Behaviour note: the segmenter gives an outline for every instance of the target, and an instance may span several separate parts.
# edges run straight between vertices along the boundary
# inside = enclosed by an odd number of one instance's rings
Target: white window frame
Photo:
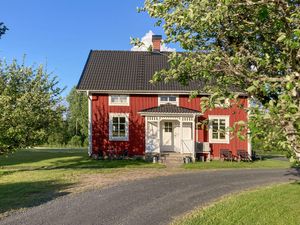
[[[178,95],[169,95],[165,94],[167,95],[159,95],[158,98],[158,103],[159,107],[160,105],[169,104],[173,104],[179,106],[179,99]],[[176,97],[176,101],[175,102],[173,101],[161,101],[161,97],[165,97],[163,96],[168,97]]]
[[[230,123],[230,116],[228,115],[210,115],[212,116],[208,116],[209,122],[209,143],[222,143],[229,144],[230,142],[230,135],[228,130]],[[212,120],[214,120],[215,119],[219,119],[217,120],[224,119],[225,119],[225,139],[213,139],[213,133],[212,124]]]
[[[128,141],[129,139],[129,113],[109,113],[109,140],[112,141]],[[125,136],[123,137],[115,137],[112,135],[113,129],[113,117],[125,117]]]
[[[109,95],[109,105],[112,106],[129,106],[130,104],[130,99],[129,95],[113,95]],[[124,98],[124,96],[128,99],[127,100],[126,102],[112,102],[112,96],[116,96],[120,97],[123,96]]]

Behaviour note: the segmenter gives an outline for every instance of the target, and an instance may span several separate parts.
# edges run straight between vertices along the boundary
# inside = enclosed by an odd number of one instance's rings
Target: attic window
[[[109,98],[109,105],[114,106],[114,105],[117,106],[129,106],[129,95],[110,95]]]
[[[178,96],[168,95],[161,95],[163,96],[159,96],[158,103],[159,101],[159,105],[170,104],[178,105]]]

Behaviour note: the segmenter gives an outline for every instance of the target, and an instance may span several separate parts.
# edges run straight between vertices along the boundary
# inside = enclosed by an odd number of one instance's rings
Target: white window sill
[[[129,140],[128,137],[110,137],[109,140],[112,141],[128,141]]]
[[[223,140],[211,139],[210,138],[209,143],[216,144],[228,144],[231,142],[228,140]]]
[[[129,106],[129,103],[109,103],[109,106]]]

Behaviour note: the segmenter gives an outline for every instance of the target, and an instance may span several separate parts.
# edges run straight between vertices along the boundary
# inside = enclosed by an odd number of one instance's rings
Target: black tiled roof
[[[186,108],[177,106],[177,105],[170,104],[166,104],[164,105],[160,105],[160,106],[147,109],[141,111],[140,113],[166,113],[183,114],[181,113],[189,114],[193,114],[200,113],[199,111]]]
[[[168,52],[154,53],[156,52],[145,52],[123,51],[91,51],[76,89],[82,90],[105,91],[112,91],[116,90],[125,91],[135,91],[156,92],[154,91],[163,92],[161,91],[188,92],[194,90],[203,90],[204,83],[199,81],[195,82],[190,82],[189,86],[184,86],[175,81],[167,82],[169,83],[159,82],[153,85],[149,82],[156,71],[169,67],[168,60]]]

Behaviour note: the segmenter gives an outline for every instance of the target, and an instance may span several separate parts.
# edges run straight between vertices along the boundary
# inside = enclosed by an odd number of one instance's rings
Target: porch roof
[[[142,110],[142,111],[139,112],[142,114],[151,114],[155,113],[162,114],[201,114],[200,111],[195,110],[178,106],[173,104],[166,104],[155,107],[154,107]]]

